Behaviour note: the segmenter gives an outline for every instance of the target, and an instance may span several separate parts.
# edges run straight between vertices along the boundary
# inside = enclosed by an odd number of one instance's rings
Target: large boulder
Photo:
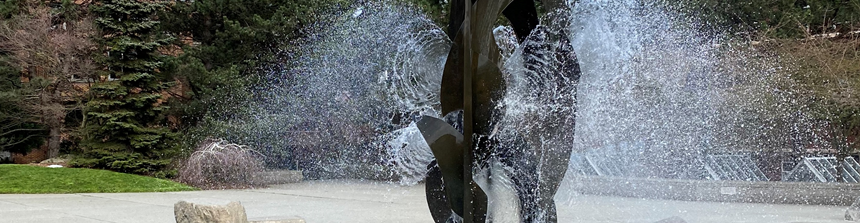
[[[181,201],[175,204],[174,207],[175,218],[177,223],[248,223],[246,213],[244,208],[239,202],[214,199],[194,199],[187,201]]]

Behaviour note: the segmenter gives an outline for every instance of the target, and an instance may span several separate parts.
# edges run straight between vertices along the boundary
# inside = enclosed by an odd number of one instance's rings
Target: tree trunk
[[[50,128],[49,132],[49,136],[47,142],[48,149],[47,152],[47,157],[48,159],[55,158],[58,156],[60,145],[61,139],[60,141],[61,127],[59,126],[55,126]]]

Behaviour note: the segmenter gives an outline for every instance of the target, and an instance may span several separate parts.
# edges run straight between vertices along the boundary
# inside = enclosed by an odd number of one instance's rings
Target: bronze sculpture
[[[473,164],[481,163],[494,156],[504,164],[520,171],[511,176],[520,204],[521,222],[556,222],[555,205],[553,199],[566,170],[571,150],[569,146],[546,144],[530,135],[514,135],[502,140],[495,133],[498,129],[498,116],[505,111],[500,104],[507,87],[505,77],[499,65],[502,58],[491,31],[499,16],[504,15],[509,21],[520,44],[530,39],[542,43],[523,47],[522,54],[528,54],[529,58],[549,58],[560,63],[551,65],[552,69],[533,69],[542,65],[540,60],[525,60],[526,69],[558,76],[567,82],[561,84],[577,83],[580,75],[579,66],[567,36],[563,30],[556,32],[540,26],[534,0],[452,0],[448,33],[454,43],[449,53],[444,70],[440,97],[442,113],[446,120],[425,116],[419,121],[418,126],[437,160],[429,166],[426,180],[427,198],[435,222],[450,221],[452,213],[463,218],[465,222],[486,222],[488,197],[481,187],[472,178]],[[575,122],[572,115],[549,115],[543,119],[546,129],[571,128]],[[563,6],[562,0],[542,0],[542,5],[547,12],[555,11]],[[565,106],[574,107],[575,90],[566,98],[560,99]],[[549,23],[565,23],[564,19],[558,19]],[[547,162],[542,156],[556,156]],[[542,161],[550,167],[539,166]]]

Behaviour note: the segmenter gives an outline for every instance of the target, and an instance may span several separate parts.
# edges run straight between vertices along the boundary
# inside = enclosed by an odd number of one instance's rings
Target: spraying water
[[[506,113],[500,116],[500,135],[522,134],[550,146],[571,146],[575,149],[574,160],[586,154],[621,163],[625,176],[700,179],[703,174],[696,166],[703,155],[716,152],[789,148],[796,133],[789,129],[803,129],[802,107],[792,100],[792,93],[779,90],[790,84],[773,61],[764,59],[745,42],[737,42],[716,31],[702,32],[693,17],[683,15],[666,3],[635,0],[610,1],[580,0],[570,9],[546,15],[569,20],[564,27],[545,24],[552,33],[567,35],[581,64],[582,76],[577,89],[557,77],[531,74],[523,61],[538,60],[524,56],[524,46],[545,46],[559,43],[555,38],[532,39],[517,47],[509,28],[499,27],[494,31],[505,59],[504,67],[509,88],[503,103]],[[317,132],[314,149],[293,151],[296,158],[305,160],[300,168],[327,173],[329,177],[362,177],[397,180],[403,184],[414,184],[422,180],[433,155],[412,122],[422,115],[439,116],[439,93],[443,64],[451,43],[441,29],[412,8],[382,3],[365,3],[317,25],[297,52],[290,52],[298,61],[287,69],[272,72],[285,83],[272,86],[265,106],[268,113],[285,117],[291,129]],[[567,163],[567,157],[545,157],[540,164],[554,167]],[[552,133],[535,126],[534,122],[552,122],[563,126]],[[559,69],[560,64],[542,60],[540,69]],[[565,125],[564,121],[575,117],[577,125]],[[297,135],[286,133],[288,140],[299,140]],[[496,175],[514,174],[515,170],[504,170]],[[576,114],[571,108],[575,101]]]
[[[273,86],[267,90],[270,99],[265,103],[270,113],[288,115],[295,131],[311,131],[319,135],[313,143],[315,147],[295,153],[299,167],[322,173],[317,177],[366,177],[376,179],[399,179],[405,184],[413,184],[422,179],[432,154],[411,122],[424,115],[439,117],[439,92],[443,66],[450,44],[443,31],[419,12],[403,6],[373,3],[367,3],[320,23],[311,30],[312,35],[300,44],[301,51],[288,52],[297,58],[291,69],[273,71],[275,79],[284,79],[283,84]],[[300,135],[287,133],[287,140],[302,140]]]
[[[595,1],[583,0],[578,3],[570,15],[573,21],[571,29],[573,44],[581,60],[583,74],[579,100],[575,147],[580,150],[622,162],[626,176],[698,179],[703,179],[697,159],[708,153],[732,151],[754,151],[786,148],[789,141],[787,126],[796,121],[793,117],[800,109],[791,101],[792,95],[778,90],[785,82],[774,62],[758,57],[746,43],[738,43],[713,30],[707,33],[700,30],[694,17],[685,17],[665,4],[648,1]]]

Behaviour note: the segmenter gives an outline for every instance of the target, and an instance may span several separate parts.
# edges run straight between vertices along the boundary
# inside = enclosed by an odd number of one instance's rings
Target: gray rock
[[[39,162],[42,164],[63,164],[68,163],[69,159],[65,158],[50,158],[52,159],[47,159],[43,161]]]
[[[845,215],[845,220],[852,221],[860,221],[860,197],[858,197],[852,205],[846,210]]]
[[[0,163],[9,162],[11,162],[12,158],[12,156],[10,152],[6,151],[0,151]]]
[[[655,222],[656,223],[687,223],[686,221],[681,218],[677,216],[675,216]]]
[[[174,210],[175,218],[177,223],[248,223],[247,217],[244,207],[238,202],[215,199],[194,199],[187,201],[180,201],[174,205]]]

